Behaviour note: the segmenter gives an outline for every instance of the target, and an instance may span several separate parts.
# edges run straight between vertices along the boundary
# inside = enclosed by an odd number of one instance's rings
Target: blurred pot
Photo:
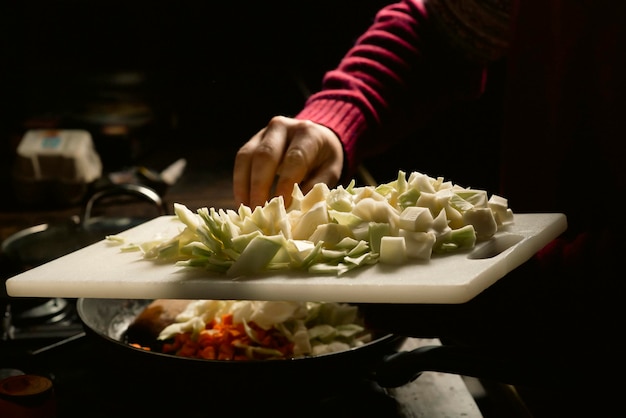
[[[164,205],[160,196],[152,189],[145,186],[130,184],[124,184],[114,186],[95,193],[89,198],[82,212],[82,216],[74,216],[64,222],[41,224],[24,229],[12,235],[2,242],[1,251],[2,263],[8,278],[15,275],[53,260],[103,239],[108,235],[115,234],[142,223],[156,216],[165,214]],[[95,206],[107,198],[116,198],[121,196],[132,196],[150,204],[155,210],[143,212],[141,216],[92,216]],[[3,285],[3,292],[6,292]]]

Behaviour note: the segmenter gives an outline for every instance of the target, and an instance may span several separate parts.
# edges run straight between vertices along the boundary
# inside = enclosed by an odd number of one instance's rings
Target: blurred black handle
[[[164,203],[160,195],[150,187],[136,184],[120,184],[105,189],[93,194],[87,201],[83,210],[82,221],[83,226],[87,225],[92,216],[92,212],[94,205],[103,199],[103,198],[111,196],[130,195],[144,200],[154,205],[158,211],[160,215],[166,214]]]

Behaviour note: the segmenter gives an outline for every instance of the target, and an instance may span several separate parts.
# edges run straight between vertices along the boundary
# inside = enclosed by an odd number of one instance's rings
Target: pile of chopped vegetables
[[[506,199],[496,195],[488,196],[486,191],[458,186],[440,177],[436,178],[414,171],[408,176],[400,170],[397,179],[383,185],[356,187],[354,180],[346,188],[339,186],[333,189],[322,183],[317,184],[305,196],[296,183],[292,195],[292,205],[286,210],[282,196],[275,197],[264,205],[253,209],[242,204],[237,211],[202,207],[194,213],[182,204],[174,203],[174,212],[185,227],[175,236],[142,243],[128,243],[121,248],[125,251],[141,250],[144,258],[172,262],[185,267],[199,267],[231,277],[252,276],[274,270],[296,269],[318,274],[343,274],[357,267],[377,263],[400,264],[412,259],[430,260],[432,255],[472,249],[477,241],[488,239],[502,226],[513,222],[514,217]],[[107,238],[124,242],[119,235]]]
[[[216,360],[260,360],[293,358],[317,355],[347,350],[365,344],[373,338],[365,329],[361,323],[356,306],[345,304],[331,303],[262,301],[204,300],[191,301],[183,312],[177,316],[176,321],[161,331],[158,339],[163,342],[160,351],[164,353],[186,357]]]

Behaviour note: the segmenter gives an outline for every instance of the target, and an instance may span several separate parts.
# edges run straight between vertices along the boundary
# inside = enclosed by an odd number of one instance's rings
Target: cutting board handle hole
[[[525,236],[513,234],[507,234],[499,236],[493,238],[471,252],[468,256],[469,259],[488,259],[496,256],[515,245],[524,239]]]

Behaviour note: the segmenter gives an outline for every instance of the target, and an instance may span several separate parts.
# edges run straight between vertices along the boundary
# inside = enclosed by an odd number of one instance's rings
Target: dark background
[[[92,133],[107,172],[136,163],[151,153],[170,148],[182,156],[198,158],[204,153],[219,152],[223,157],[218,160],[225,172],[230,169],[236,149],[276,114],[293,115],[299,110],[307,94],[318,89],[324,72],[334,67],[345,52],[372,21],[377,10],[389,1],[376,0],[222,1],[130,1],[28,0],[1,6],[0,135],[4,187],[10,182],[9,172],[15,148],[27,128],[86,128]],[[369,170],[381,181],[393,180],[399,169],[420,171],[436,176],[443,176],[463,185],[484,188],[492,188],[494,162],[491,146],[499,131],[499,95],[488,92],[483,100],[453,108],[419,133],[419,139],[389,151],[393,157],[368,162]],[[123,135],[110,129],[121,125],[127,128]]]
[[[368,26],[382,1],[257,1],[253,2],[217,1],[40,1],[26,0],[10,6],[2,14],[2,118],[4,145],[7,135],[27,126],[53,124],[77,127],[104,109],[121,110],[131,119],[150,114],[150,122],[164,128],[174,127],[185,144],[210,143],[211,147],[230,148],[242,143],[275,113],[294,114],[301,105],[307,90],[317,88],[324,71],[335,65],[357,35]]]

